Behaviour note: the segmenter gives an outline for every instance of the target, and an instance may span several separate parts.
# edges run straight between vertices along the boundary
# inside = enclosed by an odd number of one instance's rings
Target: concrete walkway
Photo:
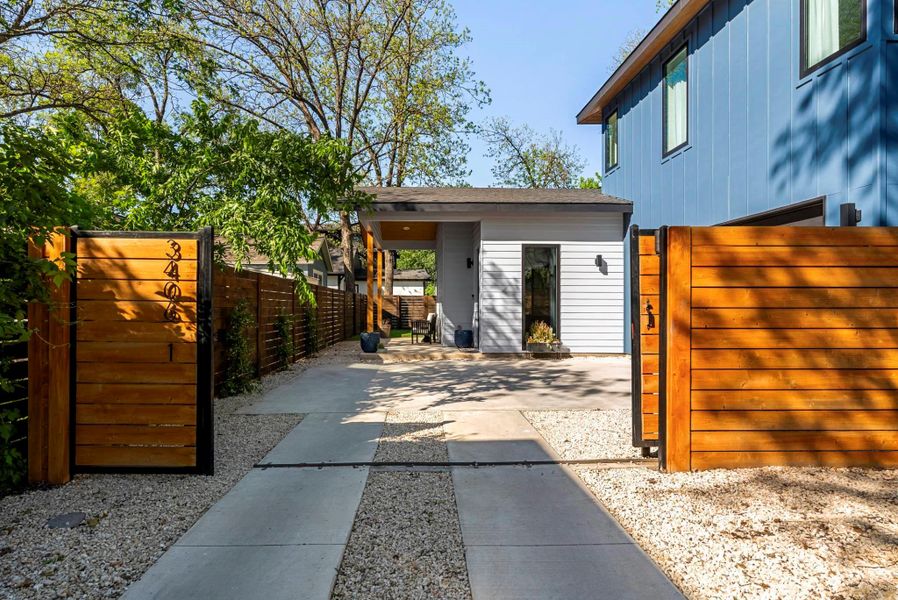
[[[369,472],[368,466],[295,467],[300,464],[354,463],[368,465],[373,459],[388,410],[440,410],[447,414],[444,427],[451,462],[473,463],[548,461],[558,457],[519,411],[526,409],[615,408],[627,405],[628,363],[620,359],[552,362],[518,361],[435,362],[312,368],[298,378],[274,390],[245,410],[254,413],[297,412],[307,415],[255,468],[215,505],[125,594],[126,599],[236,598],[329,598]],[[451,470],[473,599],[548,598],[681,598],[674,587],[568,469],[560,465],[455,467]]]

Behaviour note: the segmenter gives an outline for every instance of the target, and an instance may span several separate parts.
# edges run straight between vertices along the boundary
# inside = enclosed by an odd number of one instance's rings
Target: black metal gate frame
[[[197,269],[197,382],[196,465],[188,467],[121,467],[79,466],[75,464],[76,429],[77,353],[76,323],[77,319],[77,273],[73,275],[71,284],[70,321],[70,465],[72,473],[179,473],[213,475],[214,471],[214,428],[213,399],[214,393],[212,276],[214,265],[212,257],[214,233],[212,227],[206,227],[197,232],[95,231],[82,231],[74,226],[71,230],[72,242],[72,252],[77,259],[77,240],[83,238],[168,239],[175,237],[182,239],[193,239],[198,241]]]

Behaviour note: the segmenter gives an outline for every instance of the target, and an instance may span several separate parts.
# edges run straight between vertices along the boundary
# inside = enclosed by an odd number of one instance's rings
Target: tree
[[[147,100],[159,121],[165,117],[187,73],[201,73],[203,61],[198,58],[199,47],[190,43],[179,23],[184,17],[179,1],[145,2],[138,0],[13,0],[0,8],[0,118],[24,117],[54,110],[79,110],[101,123],[115,109],[130,101]]]
[[[576,147],[565,144],[560,132],[552,130],[548,135],[539,135],[526,125],[514,128],[505,117],[489,120],[481,131],[483,138],[488,144],[487,155],[495,161],[491,171],[498,184],[512,187],[531,188],[569,188],[576,187],[578,173],[582,171],[585,163]]]
[[[396,264],[397,269],[404,270],[419,269],[423,269],[428,273],[430,280],[425,287],[425,295],[435,295],[437,283],[436,272],[436,253],[432,250],[402,250],[398,252]]]
[[[581,189],[593,189],[602,190],[602,177],[600,173],[596,172],[593,176],[589,177],[580,177],[578,183],[578,187]]]
[[[354,170],[375,185],[401,185],[408,181],[433,182],[456,179],[465,174],[464,165],[468,149],[462,134],[472,127],[466,119],[470,104],[488,101],[483,83],[475,81],[468,62],[457,57],[456,50],[470,39],[466,31],[456,31],[454,12],[445,0],[187,0],[200,36],[215,63],[219,78],[205,90],[220,103],[243,110],[275,127],[308,132],[314,139],[327,136],[347,142]],[[339,213],[342,234],[341,247],[348,289],[352,287],[351,215],[347,209]],[[319,215],[318,223],[328,216]]]
[[[637,28],[628,32],[624,40],[621,44],[617,51],[612,57],[608,69],[609,73],[614,71],[625,61],[646,35],[646,31],[641,28]]]
[[[309,210],[323,212],[357,200],[353,190],[356,180],[349,167],[349,151],[344,143],[324,137],[314,141],[308,135],[262,128],[259,122],[231,112],[215,112],[204,102],[194,101],[191,112],[183,114],[177,128],[150,118],[134,106],[107,125],[106,135],[96,137],[78,115],[66,115],[53,121],[86,159],[72,186],[97,204],[113,207],[109,225],[132,229],[188,230],[211,224],[226,239],[236,258],[238,268],[251,247],[269,258],[271,269],[296,278],[301,290],[309,291],[296,266],[300,260],[314,257],[311,247],[317,234],[307,226]]]

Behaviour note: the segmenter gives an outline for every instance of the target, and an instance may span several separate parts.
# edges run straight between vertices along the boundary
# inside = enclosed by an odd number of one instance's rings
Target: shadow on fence
[[[366,328],[367,296],[339,290],[311,285],[315,300],[315,306],[310,305],[296,290],[295,280],[251,271],[238,272],[231,267],[218,267],[213,274],[213,329],[215,342],[214,365],[217,392],[227,370],[226,349],[222,342],[230,313],[242,300],[254,317],[254,325],[246,329],[256,376],[261,377],[314,354],[319,350],[355,336]],[[285,324],[292,337],[292,343],[286,344],[282,337]],[[289,358],[284,353],[285,347],[289,349]]]

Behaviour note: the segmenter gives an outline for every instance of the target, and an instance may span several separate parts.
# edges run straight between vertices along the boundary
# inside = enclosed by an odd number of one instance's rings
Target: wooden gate
[[[198,233],[176,233],[72,231],[71,244],[77,263],[76,278],[72,287],[71,352],[72,370],[72,467],[74,472],[99,471],[160,471],[213,473],[211,274],[212,270],[212,230],[208,228]]]
[[[649,448],[659,446],[660,410],[664,379],[661,372],[662,363],[659,359],[659,350],[662,346],[663,314],[662,256],[658,249],[663,247],[661,237],[665,231],[652,229],[641,230],[634,224],[631,229],[631,330],[632,364],[631,381],[632,391],[633,445],[642,448],[645,454]]]
[[[774,465],[869,466],[898,467],[898,228],[848,227],[669,227],[664,246],[665,333],[662,438],[662,466],[669,471],[751,467]]]

